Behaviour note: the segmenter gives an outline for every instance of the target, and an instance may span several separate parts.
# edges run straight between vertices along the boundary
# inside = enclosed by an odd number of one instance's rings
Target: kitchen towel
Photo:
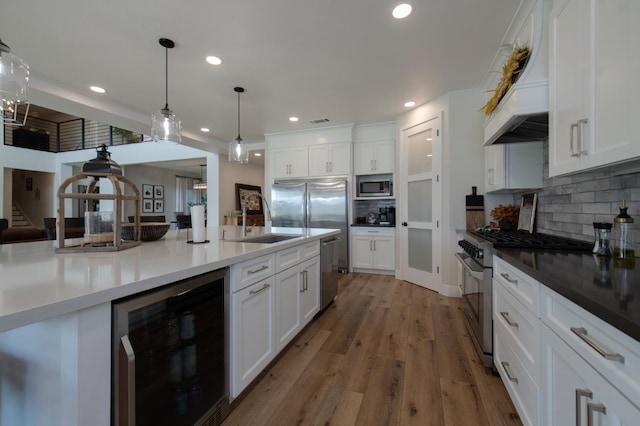
[[[205,242],[205,226],[204,205],[196,205],[191,207],[192,230],[193,232],[193,243],[200,243]]]

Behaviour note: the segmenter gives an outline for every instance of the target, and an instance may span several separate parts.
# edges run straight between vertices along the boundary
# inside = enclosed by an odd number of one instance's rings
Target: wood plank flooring
[[[276,426],[299,425],[422,425],[521,425],[520,420],[500,379],[482,366],[463,322],[459,299],[449,298],[389,276],[364,274],[341,274],[338,297],[323,314],[310,324],[255,383],[232,404],[233,410],[222,425],[271,425]]]

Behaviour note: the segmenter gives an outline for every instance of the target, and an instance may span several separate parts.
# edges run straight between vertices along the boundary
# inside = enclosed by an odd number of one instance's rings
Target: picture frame
[[[164,199],[164,185],[153,185],[153,198],[156,199]]]
[[[154,191],[153,189],[153,185],[149,184],[143,184],[142,187],[142,194],[141,194],[143,199],[148,198],[153,198]]]
[[[153,213],[154,201],[153,199],[143,199],[142,202],[142,212],[145,213]]]
[[[164,200],[158,199],[154,199],[153,202],[153,212],[156,213],[164,213]]]
[[[242,204],[247,196],[250,194],[255,193],[261,194],[261,188],[262,187],[258,186],[237,183],[235,184],[236,190],[236,210],[242,210]],[[256,214],[264,215],[263,206],[263,200],[259,197],[254,197],[249,200],[247,207],[247,214]]]
[[[517,231],[525,231],[529,233],[534,233],[534,226],[536,210],[537,200],[537,193],[528,193],[522,195],[521,200],[518,222]]]

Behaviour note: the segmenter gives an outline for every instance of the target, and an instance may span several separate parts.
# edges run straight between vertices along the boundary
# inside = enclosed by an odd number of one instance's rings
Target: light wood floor
[[[341,275],[339,296],[323,314],[308,326],[251,389],[234,402],[232,412],[223,425],[248,425],[402,425],[521,425],[520,421],[500,379],[483,367],[473,347],[463,321],[459,299],[451,299],[420,287],[387,276],[363,274]]]

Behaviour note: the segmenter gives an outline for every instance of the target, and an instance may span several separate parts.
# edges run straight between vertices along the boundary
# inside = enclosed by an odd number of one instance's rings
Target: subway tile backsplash
[[[589,176],[571,176],[548,178],[548,142],[544,143],[544,174],[543,189],[535,190],[538,194],[536,221],[535,228],[537,232],[569,237],[586,241],[593,241],[593,222],[613,222],[614,217],[618,215],[621,200],[626,199],[629,215],[633,217],[636,222],[640,221],[640,172],[617,176],[600,176],[596,174]],[[514,203],[519,204],[521,195],[526,192],[519,192],[514,195]]]

